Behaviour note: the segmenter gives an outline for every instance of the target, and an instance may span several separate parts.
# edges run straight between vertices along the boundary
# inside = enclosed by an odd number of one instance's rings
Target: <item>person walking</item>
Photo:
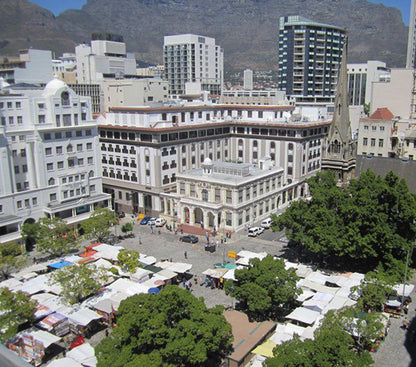
[[[409,321],[406,316],[405,316],[402,323],[402,328],[405,330],[407,330],[409,326]]]
[[[138,239],[140,246],[142,243],[141,238],[139,235]]]
[[[185,251],[184,254],[185,259],[187,259],[187,251]]]
[[[198,282],[198,277],[195,273],[194,278],[194,283],[197,284]]]

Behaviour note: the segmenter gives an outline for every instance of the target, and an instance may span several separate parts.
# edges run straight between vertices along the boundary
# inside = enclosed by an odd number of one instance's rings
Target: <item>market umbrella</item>
[[[149,288],[148,293],[151,294],[158,294],[160,292],[159,288],[153,287],[154,288]]]

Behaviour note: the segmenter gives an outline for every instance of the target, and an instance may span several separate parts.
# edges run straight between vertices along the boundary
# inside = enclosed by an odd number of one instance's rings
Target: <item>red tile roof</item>
[[[391,111],[387,108],[378,108],[370,117],[369,115],[369,119],[378,120],[390,120],[394,118],[394,116]]]

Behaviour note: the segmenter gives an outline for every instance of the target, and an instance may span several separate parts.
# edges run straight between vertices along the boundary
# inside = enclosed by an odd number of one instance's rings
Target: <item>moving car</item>
[[[149,217],[148,225],[153,225],[154,227],[156,219],[157,218],[152,217],[150,219]]]
[[[151,218],[152,217],[146,216],[140,221],[141,226],[142,225],[144,225],[148,224],[148,223]]]
[[[191,243],[197,243],[198,241],[198,237],[197,237],[193,235],[186,235],[181,237],[180,236],[179,241]]]
[[[272,223],[272,222],[271,218],[266,218],[266,219],[262,221],[260,225],[262,228],[269,229],[271,227]]]
[[[166,220],[163,218],[158,218],[157,220],[156,218],[155,225],[157,227],[162,227],[166,224]]]

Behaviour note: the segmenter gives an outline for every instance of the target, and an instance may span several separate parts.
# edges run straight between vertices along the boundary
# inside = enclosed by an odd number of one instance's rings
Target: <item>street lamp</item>
[[[401,301],[401,317],[403,314],[405,292],[405,289],[407,280],[407,276],[409,260],[411,249],[413,250],[413,244],[411,248],[410,246],[407,251],[406,262],[404,278],[402,294]]]

